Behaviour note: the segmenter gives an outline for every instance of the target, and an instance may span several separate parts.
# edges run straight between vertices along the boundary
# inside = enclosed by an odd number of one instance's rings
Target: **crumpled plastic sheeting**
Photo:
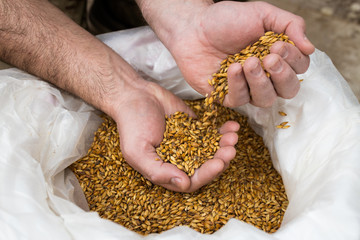
[[[59,203],[69,200],[66,209],[79,209],[70,201],[74,201],[72,193],[75,187],[64,183],[64,176],[57,184],[62,184],[61,188],[56,188],[54,180],[60,176],[66,175],[64,169],[86,151],[92,139],[92,134],[101,120],[94,113],[94,109],[83,102],[59,91],[50,85],[16,69],[0,70],[0,176],[0,239],[53,239],[53,235],[66,240],[70,236],[63,224],[63,220],[59,216],[65,211]],[[65,199],[55,196],[55,192],[59,195],[63,195]]]
[[[96,213],[84,211],[79,195],[78,186],[74,181],[74,176],[65,168],[86,152],[92,139],[92,135],[100,121],[92,108],[78,99],[59,91],[50,85],[16,69],[0,70],[0,239],[172,239],[246,239],[263,240],[273,239],[356,240],[360,239],[360,141],[360,126],[359,103],[342,77],[325,54],[317,50],[311,57],[311,64],[309,70],[298,78],[304,78],[299,94],[291,100],[279,99],[272,108],[262,109],[247,105],[237,109],[248,116],[255,130],[263,136],[265,143],[269,147],[274,165],[282,176],[290,202],[280,229],[275,234],[268,234],[250,225],[235,219],[230,220],[225,226],[212,235],[203,235],[187,227],[177,227],[168,231],[143,237],[117,224],[99,217]],[[135,29],[101,35],[98,37],[120,54],[144,76],[149,80],[154,81],[169,89],[182,98],[195,99],[201,96],[193,90],[185,83],[170,54],[158,40],[149,27]],[[276,129],[275,125],[288,120],[291,127],[287,129]],[[280,110],[286,112],[287,116],[283,117],[278,114]]]

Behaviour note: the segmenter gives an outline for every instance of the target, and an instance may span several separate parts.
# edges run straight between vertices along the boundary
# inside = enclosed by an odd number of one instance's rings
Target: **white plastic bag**
[[[92,135],[101,120],[97,117],[94,110],[80,100],[58,90],[52,86],[16,69],[0,70],[0,239],[172,239],[298,239],[355,240],[360,239],[360,125],[359,104],[344,80],[324,53],[317,51],[311,57],[311,64],[308,71],[300,77],[304,79],[299,93],[294,99],[288,100],[279,99],[271,109],[262,109],[247,105],[238,109],[249,117],[253,127],[262,136],[271,153],[274,165],[282,176],[290,202],[280,229],[275,234],[268,234],[248,224],[235,219],[230,220],[225,226],[212,235],[203,235],[187,227],[177,227],[168,231],[143,237],[117,224],[100,218],[96,213],[87,211],[74,176],[66,167],[86,153],[92,139]],[[144,76],[149,80],[154,81],[169,89],[182,98],[193,99],[201,96],[189,87],[183,79],[172,57],[148,27],[100,35],[99,38],[120,54]],[[286,120],[292,126],[287,129],[275,129],[276,124]],[[280,109],[289,115],[282,118],[278,113]]]

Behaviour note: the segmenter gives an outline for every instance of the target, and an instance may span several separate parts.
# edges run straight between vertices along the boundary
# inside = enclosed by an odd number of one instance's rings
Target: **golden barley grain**
[[[289,123],[287,121],[285,122],[280,123],[281,126],[284,126]]]
[[[87,155],[73,164],[71,168],[79,180],[83,189],[91,210],[98,212],[101,217],[111,220],[141,234],[159,233],[177,226],[186,225],[202,233],[213,233],[224,225],[231,218],[235,218],[253,225],[267,232],[275,232],[279,227],[288,203],[281,177],[273,167],[268,149],[264,145],[261,138],[248,125],[247,118],[230,109],[220,106],[218,110],[219,114],[214,124],[220,127],[225,121],[232,120],[239,122],[242,126],[238,133],[239,141],[236,147],[236,155],[225,172],[211,183],[192,193],[177,193],[153,184],[128,165],[122,155],[120,148],[119,137],[116,130],[116,123],[106,116],[103,123],[95,134],[94,141]],[[200,118],[205,111],[204,100],[186,102]],[[105,138],[100,137],[103,131],[112,133]],[[106,178],[103,169],[107,172]]]
[[[229,120],[238,121],[241,127],[238,133],[239,140],[236,146],[236,155],[225,172],[211,183],[192,193],[177,193],[153,184],[128,165],[122,155],[116,124],[111,118],[105,116],[104,121],[95,134],[94,141],[86,156],[70,166],[77,177],[84,192],[91,210],[98,212],[101,217],[111,220],[141,234],[159,233],[177,226],[186,225],[202,233],[212,233],[221,228],[229,219],[234,218],[252,224],[258,228],[270,233],[275,232],[279,227],[288,203],[281,177],[273,168],[269,153],[262,140],[248,125],[247,118],[232,110],[221,106],[228,91],[227,78],[227,69],[230,64],[236,62],[243,63],[249,56],[256,56],[261,59],[269,53],[270,46],[278,40],[292,43],[285,35],[268,32],[257,41],[237,54],[231,55],[221,62],[220,69],[208,82],[215,90],[203,100],[185,102],[193,109],[198,118],[194,119],[184,113],[178,112],[166,117],[166,128],[162,142],[156,151],[160,158],[153,159],[171,162],[191,176],[206,160],[211,159],[219,148],[219,141],[221,137],[217,129]],[[286,121],[276,127],[283,128],[289,128]],[[279,115],[286,114],[280,111]]]

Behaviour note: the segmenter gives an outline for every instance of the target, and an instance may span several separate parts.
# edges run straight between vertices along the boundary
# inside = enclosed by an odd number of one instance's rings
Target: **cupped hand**
[[[304,73],[309,65],[309,55],[314,51],[314,47],[305,35],[305,21],[300,17],[271,5],[263,2],[250,2],[242,3],[238,2],[224,1],[204,7],[202,10],[198,10],[193,14],[191,22],[182,28],[178,23],[178,29],[174,29],[172,37],[168,37],[164,42],[169,48],[185,78],[192,87],[203,95],[208,94],[213,90],[206,80],[211,79],[211,74],[217,72],[221,62],[227,55],[236,53],[250,44],[256,41],[267,31],[273,31],[279,33],[285,33],[294,42],[295,46],[288,43],[278,42],[271,47],[271,53],[263,59],[265,70],[271,74],[271,78],[267,77],[258,59],[254,57],[246,60],[243,66],[238,63],[230,65],[228,72],[229,93],[224,100],[224,106],[235,107],[249,102],[256,106],[265,107],[271,106],[277,97],[288,98],[294,97],[298,92],[300,85],[296,74]]]
[[[193,192],[211,181],[225,170],[229,164],[230,160],[234,158],[236,152],[234,146],[237,142],[237,136],[236,132],[239,128],[239,124],[235,122],[228,122],[223,125],[220,131],[223,135],[220,141],[220,148],[216,153],[213,159],[209,160],[199,168],[191,178],[173,164],[155,160],[160,157],[156,153],[155,149],[161,143],[165,129],[165,114],[169,115],[177,111],[182,111],[194,117],[194,113],[187,107],[183,101],[170,92],[151,82],[144,82],[141,88],[133,89],[123,92],[121,98],[126,100],[121,102],[116,106],[118,110],[114,118],[117,123],[120,139],[121,149],[124,157],[129,164],[146,178],[155,184],[160,185],[170,190],[181,192]]]

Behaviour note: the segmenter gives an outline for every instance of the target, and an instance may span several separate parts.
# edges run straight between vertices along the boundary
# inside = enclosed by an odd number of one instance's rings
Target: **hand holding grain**
[[[237,136],[236,132],[239,128],[239,124],[234,122],[225,123],[220,129],[221,136],[219,148],[211,160],[198,169],[194,175],[190,177],[184,172],[171,163],[163,162],[155,151],[155,147],[160,145],[165,129],[165,115],[170,115],[177,111],[186,113],[193,117],[197,117],[195,115],[185,103],[170,92],[151,82],[146,82],[143,89],[137,89],[128,94],[124,92],[122,97],[127,99],[123,104],[119,104],[119,114],[114,119],[117,123],[122,153],[127,162],[131,166],[153,183],[164,187],[170,190],[181,192],[193,192],[211,181],[226,169],[231,159],[235,158],[235,150],[234,146],[237,142]]]
[[[296,74],[304,73],[309,65],[309,55],[314,51],[314,47],[305,36],[305,21],[300,17],[271,5],[263,2],[248,2],[244,3],[228,1],[204,5],[200,7],[192,7],[184,3],[176,9],[186,8],[180,15],[172,11],[170,3],[166,13],[159,15],[156,21],[150,21],[159,37],[170,50],[187,82],[202,95],[211,94],[212,88],[208,83],[212,73],[216,72],[221,61],[229,55],[237,52],[254,42],[267,31],[286,34],[296,45],[281,42],[273,45],[268,56],[263,59],[263,65],[266,71],[271,74],[271,80],[266,74],[257,58],[248,58],[243,65],[233,64],[229,69],[229,93],[224,102],[225,106],[234,107],[249,103],[261,107],[270,107],[277,97],[292,98],[298,93],[299,86]],[[177,23],[165,31],[161,29],[166,28],[167,23]],[[163,17],[166,21],[157,20]],[[176,21],[168,21],[176,17]],[[161,23],[162,27],[155,27]],[[200,4],[195,2],[191,4]]]

